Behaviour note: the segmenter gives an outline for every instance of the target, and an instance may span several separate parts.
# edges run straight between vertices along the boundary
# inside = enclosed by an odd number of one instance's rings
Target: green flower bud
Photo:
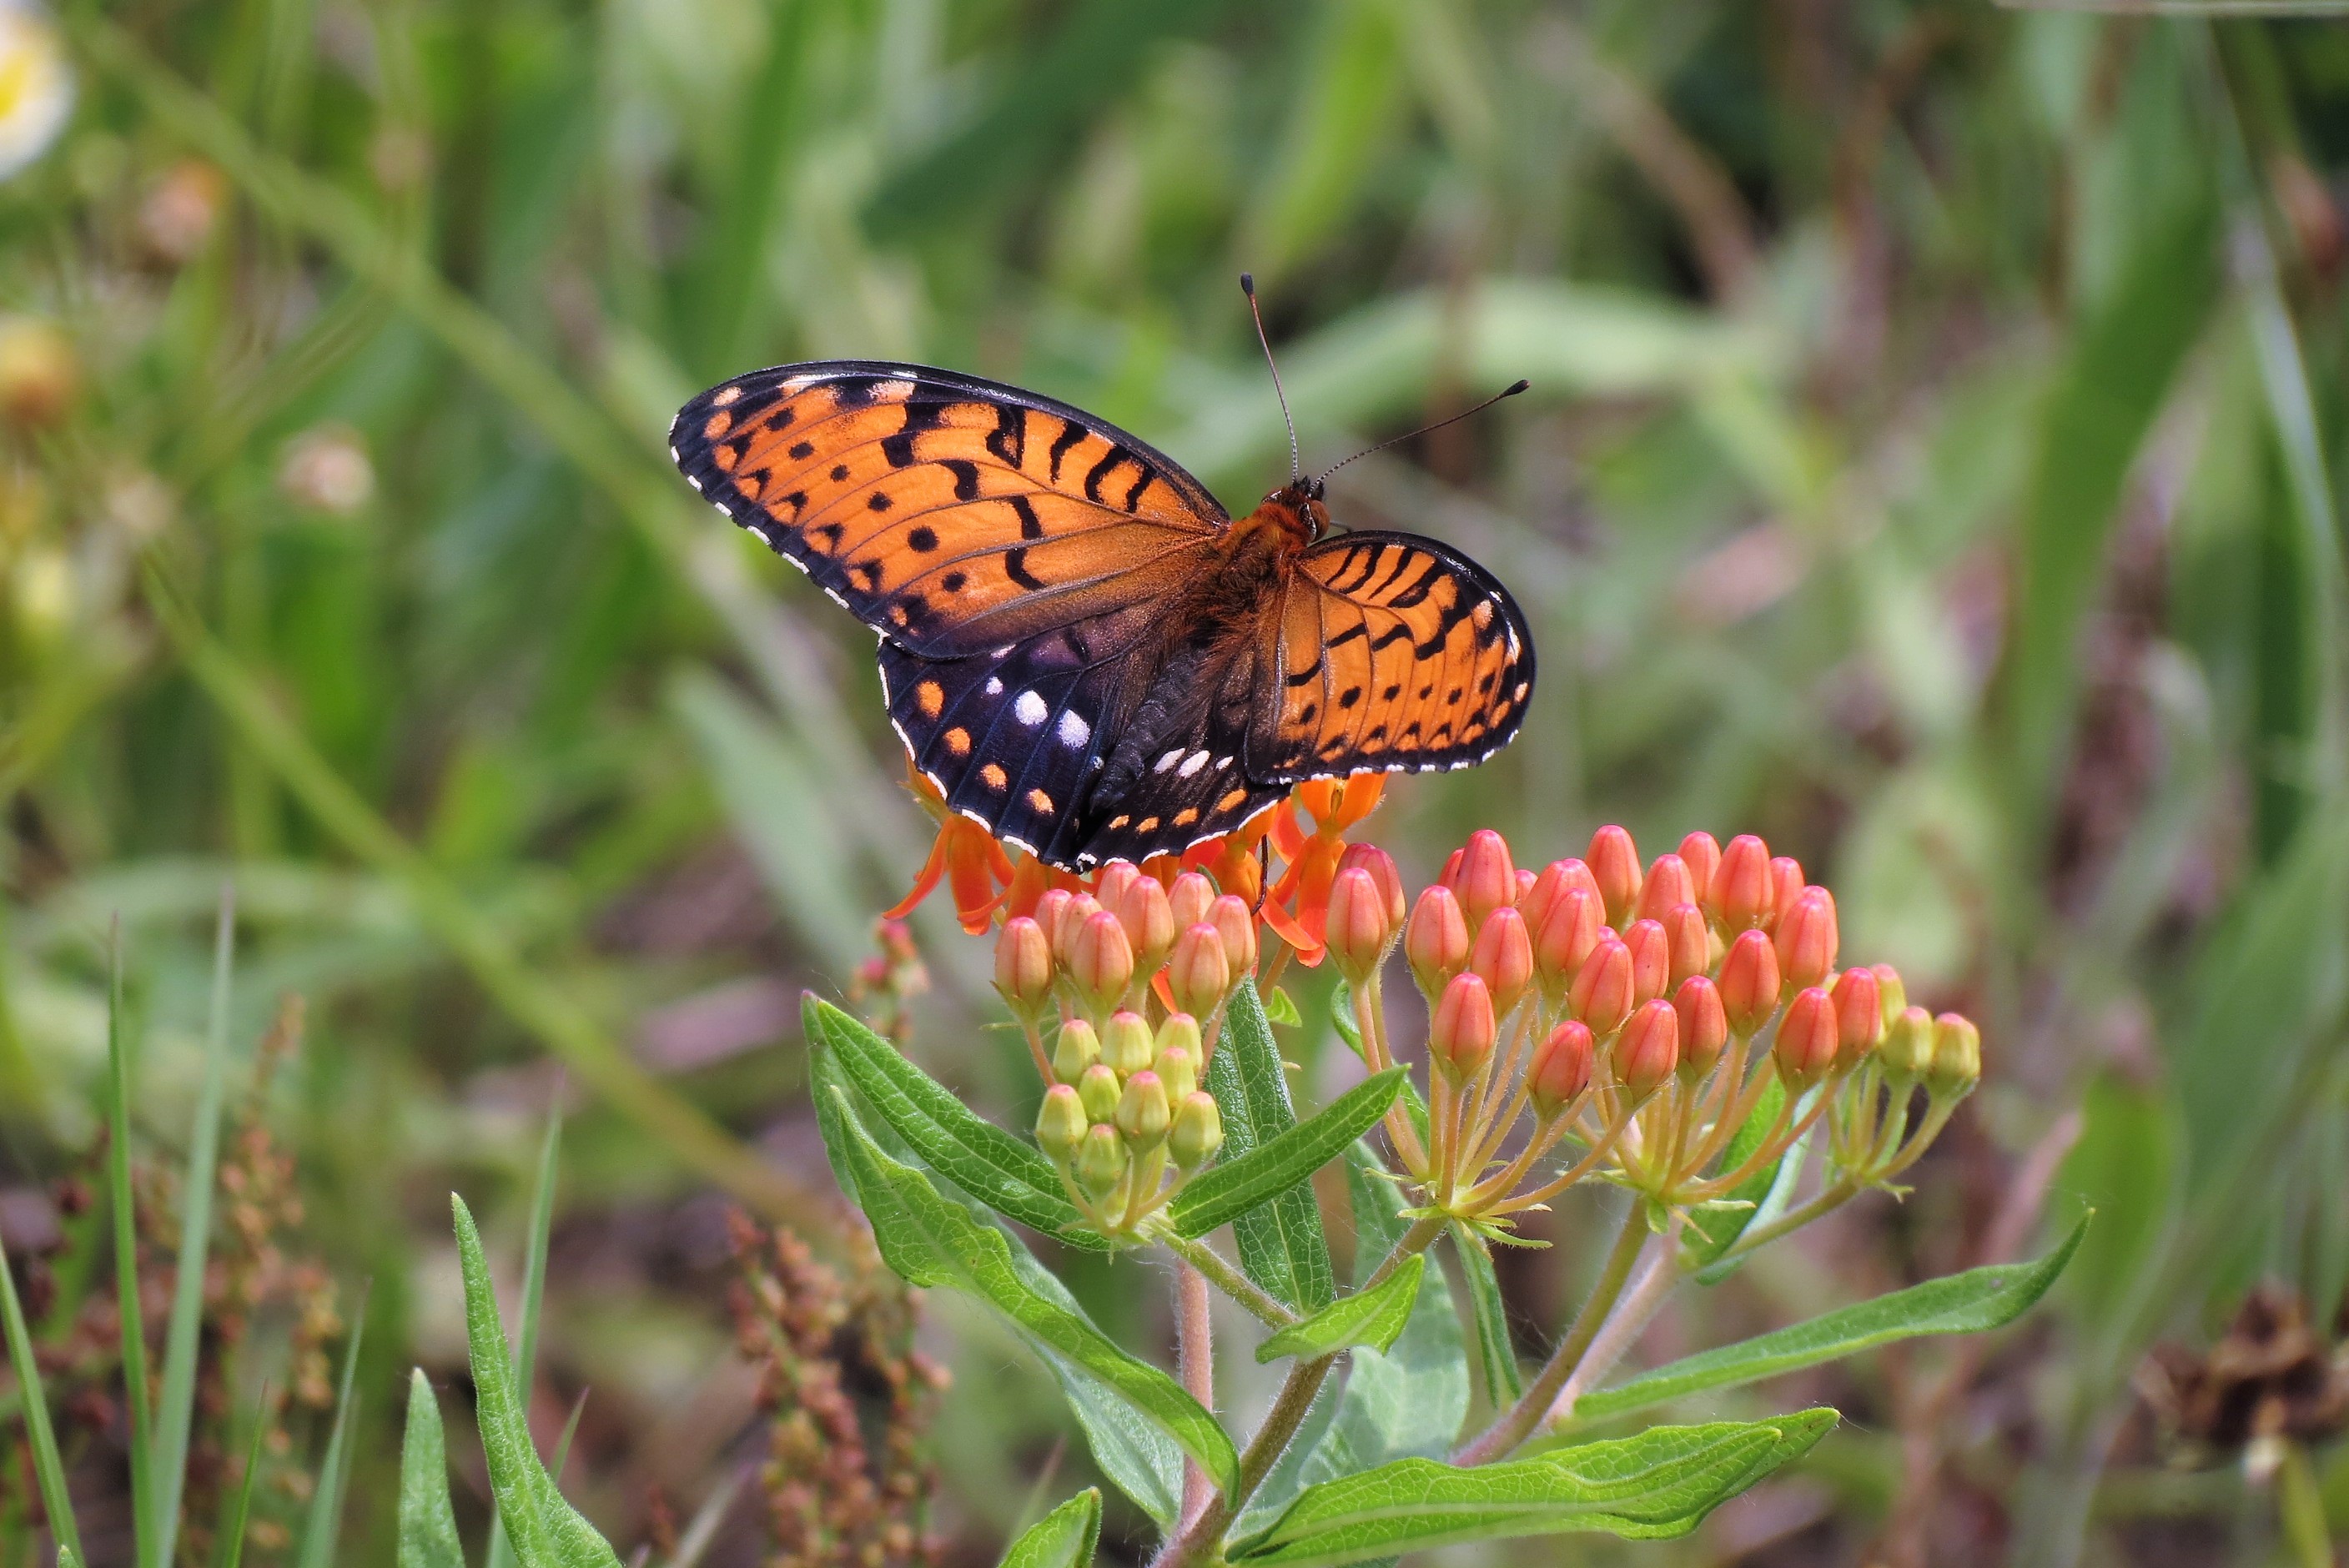
[[[1926,1075],[1926,1087],[1936,1099],[1961,1098],[1972,1090],[1981,1076],[1981,1044],[1979,1029],[1967,1018],[1953,1013],[1944,1013],[1934,1020],[1932,1062]]]
[[[1195,1059],[1190,1051],[1175,1047],[1162,1049],[1153,1069],[1164,1085],[1170,1103],[1178,1104],[1198,1087]]]
[[[1121,1087],[1117,1073],[1105,1063],[1097,1063],[1084,1072],[1076,1087],[1081,1106],[1091,1123],[1107,1123],[1112,1119],[1120,1099]]]
[[[1081,1018],[1072,1018],[1063,1025],[1057,1040],[1051,1065],[1055,1078],[1062,1085],[1075,1086],[1101,1057],[1099,1039],[1092,1026]]]
[[[1187,1013],[1171,1012],[1160,1026],[1157,1037],[1157,1047],[1160,1054],[1177,1047],[1188,1053],[1195,1066],[1203,1064],[1206,1058],[1199,1025],[1195,1017]]]
[[[1224,1137],[1218,1105],[1209,1094],[1195,1091],[1185,1097],[1176,1109],[1167,1138],[1167,1150],[1178,1168],[1188,1174],[1212,1161],[1221,1146]]]
[[[1139,1014],[1122,1010],[1111,1017],[1102,1035],[1102,1061],[1117,1073],[1121,1081],[1150,1067],[1156,1054],[1155,1042],[1147,1022]]]
[[[1038,1144],[1056,1163],[1064,1164],[1074,1157],[1088,1130],[1089,1121],[1075,1088],[1061,1083],[1047,1090],[1034,1128]]]
[[[1933,1049],[1933,1026],[1931,1016],[1920,1006],[1906,1006],[1892,1021],[1877,1056],[1889,1084],[1903,1088],[1923,1078],[1930,1070]]]
[[[1099,1124],[1092,1126],[1083,1137],[1075,1162],[1075,1176],[1081,1188],[1097,1202],[1106,1201],[1113,1192],[1125,1174],[1128,1160],[1125,1146],[1113,1127]]]
[[[1125,1083],[1115,1114],[1115,1123],[1137,1151],[1154,1146],[1167,1130],[1171,1111],[1164,1086],[1154,1071],[1145,1068],[1132,1075]]]

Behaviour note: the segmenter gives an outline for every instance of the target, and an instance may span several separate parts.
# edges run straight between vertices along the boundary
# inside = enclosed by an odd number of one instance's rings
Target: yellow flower
[[[65,123],[73,102],[73,81],[58,34],[46,15],[21,0],[0,0],[0,178],[10,177],[37,159],[56,139]]]

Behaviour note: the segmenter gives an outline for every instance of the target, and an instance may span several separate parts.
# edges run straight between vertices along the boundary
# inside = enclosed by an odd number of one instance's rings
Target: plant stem
[[[1648,1234],[1643,1201],[1634,1198],[1599,1280],[1570,1329],[1520,1398],[1489,1429],[1454,1453],[1452,1463],[1465,1466],[1484,1464],[1506,1456],[1532,1434],[1548,1412],[1550,1405],[1578,1367],[1620,1295]]]
[[[1714,1262],[1723,1263],[1748,1253],[1821,1217],[1855,1197],[1861,1189],[1846,1178],[1834,1182],[1803,1204],[1762,1225],[1747,1231]]]
[[[1300,1321],[1299,1315],[1268,1292],[1260,1287],[1205,1243],[1169,1233],[1161,1239],[1170,1251],[1263,1323],[1275,1329],[1286,1327]]]
[[[1178,1257],[1174,1271],[1178,1376],[1185,1388],[1210,1413],[1215,1409],[1211,1301],[1206,1276],[1199,1270]],[[1185,1456],[1180,1520],[1185,1528],[1205,1512],[1213,1496],[1212,1485],[1198,1460]]]
[[[1540,1430],[1555,1430],[1568,1421],[1580,1394],[1608,1371],[1637,1338],[1680,1280],[1677,1258],[1683,1212],[1673,1210],[1666,1231],[1649,1239],[1630,1285],[1616,1303],[1571,1375],[1566,1380],[1540,1424]]]
[[[2303,1446],[2288,1441],[2278,1478],[2278,1509],[2283,1534],[2299,1568],[2331,1568],[2335,1560],[2329,1535],[2323,1493]]]

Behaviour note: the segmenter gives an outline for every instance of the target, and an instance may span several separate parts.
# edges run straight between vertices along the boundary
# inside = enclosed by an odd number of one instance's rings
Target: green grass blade
[[[233,883],[222,888],[217,923],[205,1068],[181,1189],[183,1208],[174,1297],[167,1329],[160,1401],[152,1439],[152,1490],[156,1547],[148,1561],[157,1568],[165,1568],[175,1557],[192,1415],[228,1043],[229,1010],[234,954],[235,902]]]
[[[398,1516],[398,1568],[464,1568],[464,1559],[450,1498],[443,1429],[436,1397],[421,1368],[412,1369],[401,1453]]]
[[[129,1073],[122,1034],[122,963],[119,920],[110,942],[108,1037],[109,1140],[108,1174],[113,1231],[124,1386],[131,1426],[129,1462],[137,1559],[145,1565],[157,1563],[153,1552],[160,1541],[155,1514],[151,1418],[129,1156]]]
[[[297,1563],[298,1568],[333,1568],[341,1519],[342,1501],[350,1469],[350,1432],[356,1423],[357,1405],[354,1382],[363,1335],[366,1303],[364,1293],[351,1317],[352,1326],[340,1377],[336,1415],[305,1521]]]
[[[561,1119],[559,1107],[552,1110],[542,1145],[537,1181],[533,1197],[518,1339],[513,1357],[514,1379],[526,1410],[533,1377],[536,1344],[543,1301],[560,1148]],[[493,1510],[487,1558],[488,1568],[514,1568],[514,1554],[501,1517]]]
[[[219,1568],[240,1568],[252,1501],[262,1458],[263,1443],[268,1429],[267,1394],[265,1385],[254,1416],[253,1431],[248,1444],[243,1475],[224,1534]]]
[[[59,1549],[60,1563],[79,1553],[80,1545],[31,1338],[8,1266],[5,1246],[0,1244],[0,1327],[5,1327],[8,1351],[23,1397],[25,1419],[37,1482]]]

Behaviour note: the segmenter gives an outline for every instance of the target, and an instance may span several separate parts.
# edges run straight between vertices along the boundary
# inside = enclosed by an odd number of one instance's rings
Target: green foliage
[[[1237,1155],[1231,1155],[1228,1134],[1225,1160],[1187,1184],[1169,1207],[1177,1233],[1186,1236],[1202,1236],[1226,1224],[1237,1224],[1269,1204],[1284,1227],[1301,1212],[1295,1193],[1310,1199],[1309,1178],[1379,1122],[1405,1083],[1405,1074],[1392,1068],[1353,1087],[1304,1122],[1292,1124]],[[1302,1230],[1295,1245],[1301,1249],[1310,1244]]]
[[[999,1568],[1088,1568],[1093,1560],[1101,1529],[1102,1498],[1097,1489],[1088,1489],[1067,1501],[1021,1533],[1008,1548]]]
[[[1385,1280],[1365,1290],[1343,1296],[1300,1322],[1279,1330],[1257,1346],[1256,1358],[1260,1364],[1292,1357],[1309,1358],[1363,1345],[1380,1352],[1388,1351],[1403,1330],[1416,1303],[1426,1262],[1424,1254],[1414,1254]]]
[[[1226,1140],[1217,1169],[1240,1166],[1253,1151],[1268,1146],[1298,1126],[1280,1056],[1253,981],[1237,986],[1226,1006],[1222,1039],[1209,1061],[1206,1085],[1220,1107]],[[1256,1199],[1232,1222],[1242,1268],[1253,1281],[1294,1308],[1313,1312],[1334,1297],[1334,1275],[1321,1219],[1309,1178],[1312,1167],[1296,1168],[1285,1161],[1272,1173],[1290,1180],[1268,1203]],[[1193,1208],[1177,1216],[1188,1233],[1200,1233],[1187,1215],[1204,1209],[1216,1192],[1211,1187],[1208,1198],[1192,1197]],[[1352,1140],[1350,1134],[1317,1161],[1316,1167]]]
[[[464,1568],[465,1563],[450,1497],[442,1424],[436,1397],[421,1367],[411,1370],[399,1474],[398,1568]]]

